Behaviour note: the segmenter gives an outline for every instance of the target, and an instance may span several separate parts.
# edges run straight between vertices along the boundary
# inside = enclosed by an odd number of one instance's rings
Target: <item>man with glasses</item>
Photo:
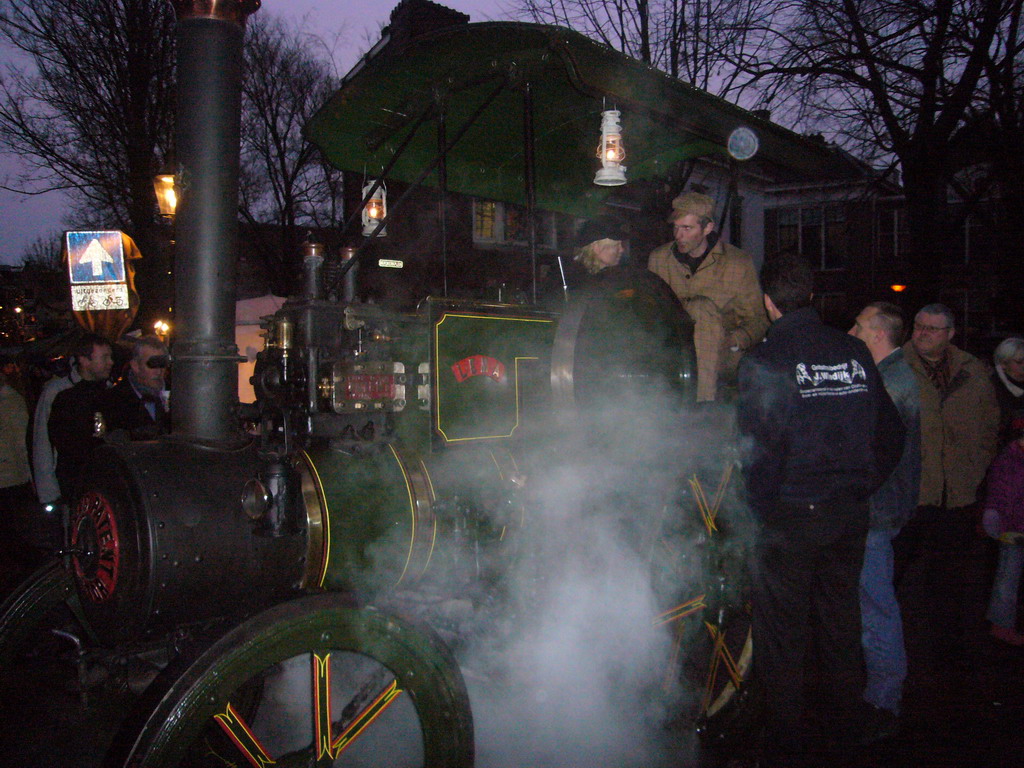
[[[166,406],[165,379],[168,351],[166,345],[155,336],[141,336],[134,344],[127,374],[107,393],[100,403],[100,408],[105,420],[106,431],[110,433],[124,429],[132,440],[152,439],[169,431],[169,414]]]
[[[979,487],[995,454],[1000,412],[988,370],[981,361],[951,343],[955,333],[953,313],[942,304],[927,304],[915,316],[912,338],[904,347],[905,358],[917,377],[921,396],[921,438],[922,456],[921,485],[917,512],[894,542],[897,560],[897,583],[910,562],[920,560],[931,586],[928,613],[932,625],[933,661],[946,664],[962,651],[965,576],[971,560],[969,553],[976,540],[974,507]]]

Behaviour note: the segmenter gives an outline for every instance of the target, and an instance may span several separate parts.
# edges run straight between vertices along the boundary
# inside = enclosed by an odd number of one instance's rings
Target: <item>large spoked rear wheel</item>
[[[73,582],[59,560],[54,558],[43,565],[36,571],[0,605],[0,668],[6,668],[13,664],[18,653],[32,638],[43,623],[69,599],[73,597],[74,591]]]
[[[130,711],[137,697],[123,680],[138,669],[126,663],[108,674],[109,666],[101,664],[80,617],[80,608],[72,577],[56,558],[40,567],[0,605],[0,739],[8,765],[94,765],[106,751],[126,714]]]
[[[421,768],[465,768],[473,765],[473,730],[468,698],[458,666],[443,643],[429,629],[373,609],[344,606],[337,595],[315,595],[278,605],[240,624],[214,643],[171,684],[138,733],[126,765],[155,768],[223,766],[379,766]]]
[[[667,685],[679,680],[688,693],[689,709],[681,715],[681,723],[691,723],[706,745],[725,744],[753,728],[758,715],[752,684],[754,650],[751,633],[751,601],[745,562],[748,521],[737,487],[736,465],[727,451],[721,457],[708,457],[704,469],[687,477],[687,489],[678,506],[681,516],[664,521],[660,537],[652,549],[656,592],[664,598],[674,595],[675,605],[658,616],[656,622],[671,628],[673,643],[672,661],[666,674]],[[687,500],[696,507],[691,512]]]
[[[729,611],[715,621],[706,618],[702,621],[701,638],[695,641],[683,665],[684,675],[701,695],[696,720],[696,730],[705,742],[713,744],[726,742],[738,733],[748,730],[755,717],[750,686],[753,662],[753,646],[750,628],[750,611],[747,605]]]

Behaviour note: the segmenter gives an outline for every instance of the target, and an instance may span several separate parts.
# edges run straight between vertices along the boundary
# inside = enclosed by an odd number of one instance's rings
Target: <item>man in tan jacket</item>
[[[924,306],[915,317],[912,338],[904,347],[905,358],[918,380],[921,398],[921,483],[917,512],[894,542],[897,559],[897,581],[911,561],[921,560],[933,588],[928,612],[932,621],[935,661],[949,660],[949,654],[960,650],[963,628],[963,596],[972,545],[977,542],[975,505],[978,489],[996,452],[999,409],[989,370],[981,361],[951,343],[955,333],[953,313],[941,303]]]
[[[713,217],[715,201],[706,195],[689,192],[676,197],[668,220],[673,226],[673,242],[658,247],[650,254],[648,268],[668,284],[695,323],[694,337],[698,375],[697,398],[698,402],[715,400],[720,381],[733,379],[742,352],[761,342],[769,323],[764,310],[763,299],[752,259],[744,252],[724,242],[716,231]]]

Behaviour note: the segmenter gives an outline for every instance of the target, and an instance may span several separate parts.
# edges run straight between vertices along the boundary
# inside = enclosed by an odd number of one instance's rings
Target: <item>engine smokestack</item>
[[[181,198],[176,217],[175,301],[178,333],[173,347],[174,383],[171,430],[175,435],[196,442],[219,445],[235,443],[240,437],[234,413],[237,406],[237,349],[234,338],[236,269],[238,249],[237,224],[243,35],[246,18],[260,7],[260,0],[172,0],[177,17],[177,118],[176,133],[177,183]]]

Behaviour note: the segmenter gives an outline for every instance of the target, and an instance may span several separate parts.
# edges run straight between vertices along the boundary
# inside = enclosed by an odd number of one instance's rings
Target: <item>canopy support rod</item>
[[[438,215],[440,227],[440,238],[442,277],[442,295],[447,298],[448,294],[448,265],[447,214],[447,155],[446,132],[447,121],[446,102],[442,102],[438,116],[437,133],[439,161],[437,166],[438,200]]]
[[[531,269],[532,299],[533,304],[537,304],[537,236],[535,158],[535,139],[534,132],[532,87],[530,81],[525,81],[523,88],[523,128],[524,150],[524,179],[527,208],[528,231]]]
[[[731,158],[729,160],[729,172],[726,199],[721,213],[717,231],[724,237],[726,223],[732,220],[730,217],[731,210],[736,204],[738,196],[738,181],[739,171],[738,162]],[[735,234],[730,231],[729,243],[737,242]]]
[[[489,94],[474,111],[465,124],[461,126],[454,138],[445,144],[445,153],[449,152],[463,137],[468,130],[506,87],[507,82],[503,79],[496,89]],[[366,251],[366,246],[386,224],[386,219],[379,221],[372,235],[361,244],[351,258],[344,263],[325,293],[335,290],[345,275],[360,259]],[[434,170],[441,158],[440,155],[426,165],[419,175],[407,188],[390,209],[392,213],[398,209],[413,189],[417,187]],[[393,166],[394,158],[388,167]],[[385,178],[383,172],[380,178]]]
[[[343,233],[349,229],[360,215],[363,209],[381,186],[383,181],[399,159],[424,122],[433,112],[434,107],[431,105],[423,111],[393,154],[389,161],[354,211],[349,216],[342,228]]]

